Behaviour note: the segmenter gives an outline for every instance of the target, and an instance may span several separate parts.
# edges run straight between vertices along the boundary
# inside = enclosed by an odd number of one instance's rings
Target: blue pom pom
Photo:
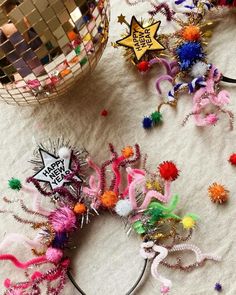
[[[205,56],[202,46],[200,42],[185,42],[177,48],[176,52],[179,58],[181,67],[182,70],[186,70],[190,67],[197,61],[201,59]]]
[[[52,245],[54,248],[58,248],[61,249],[65,248],[66,245],[68,241],[68,234],[66,232],[62,232],[60,233],[56,233],[55,236],[54,241],[53,239]]]
[[[222,285],[220,283],[216,283],[215,286],[215,288],[214,288],[216,291],[221,292],[222,290]]]
[[[143,122],[142,120],[143,128],[146,129],[150,129],[152,127],[153,123],[152,119],[149,117],[144,117]]]

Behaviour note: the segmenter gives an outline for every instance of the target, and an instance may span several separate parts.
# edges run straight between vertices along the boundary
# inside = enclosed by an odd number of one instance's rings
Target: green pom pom
[[[154,124],[158,124],[162,123],[162,114],[160,112],[156,111],[151,114],[151,118]]]
[[[21,188],[22,187],[21,182],[19,179],[13,178],[9,180],[8,183],[10,188],[14,190],[18,190],[18,192]]]

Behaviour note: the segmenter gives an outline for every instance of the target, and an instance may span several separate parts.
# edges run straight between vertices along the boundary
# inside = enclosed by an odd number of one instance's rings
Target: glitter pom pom
[[[112,191],[106,191],[101,197],[101,202],[104,207],[109,208],[109,209],[114,207],[116,204],[118,200],[118,197],[116,193]]]
[[[15,178],[11,178],[8,182],[10,188],[14,190],[18,190],[18,192],[21,188],[22,187],[21,182],[20,180]]]
[[[132,207],[130,201],[126,199],[127,200],[119,200],[116,205],[115,210],[118,215],[122,217],[127,217],[132,211]]]
[[[209,196],[212,201],[213,202],[221,204],[226,202],[228,200],[228,196],[229,192],[223,185],[217,183],[213,183],[210,187],[209,185],[208,192]]]
[[[56,232],[70,231],[74,229],[75,228],[76,218],[74,212],[69,208],[65,206],[54,211],[49,217],[49,219],[53,227]]]
[[[173,162],[169,161],[164,161],[166,162],[161,163],[158,168],[159,170],[160,176],[165,180],[169,181],[173,181],[178,178],[179,172],[176,166]]]
[[[231,155],[228,161],[233,165],[235,166],[236,164],[236,153],[235,153]]]

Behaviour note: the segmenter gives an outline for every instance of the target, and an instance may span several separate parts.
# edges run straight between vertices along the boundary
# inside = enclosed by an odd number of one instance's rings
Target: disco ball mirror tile
[[[28,105],[46,102],[61,96],[69,90],[75,82],[82,78],[95,67],[106,45],[108,37],[109,15],[109,0],[0,0],[0,99],[9,104]]]

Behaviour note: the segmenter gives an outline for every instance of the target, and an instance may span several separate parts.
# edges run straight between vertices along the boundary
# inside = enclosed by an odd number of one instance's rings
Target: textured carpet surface
[[[217,281],[222,283],[224,290],[222,294],[235,295],[236,291],[235,269],[236,265],[235,247],[236,227],[235,219],[236,169],[228,164],[227,159],[232,152],[236,152],[236,130],[229,132],[227,118],[223,116],[217,126],[202,129],[196,127],[191,119],[184,128],[180,126],[185,115],[189,113],[191,108],[191,99],[187,96],[182,96],[176,109],[164,108],[165,123],[161,128],[147,132],[141,127],[142,116],[150,113],[159,101],[154,85],[155,79],[161,69],[157,67],[146,76],[140,76],[122,57],[122,50],[112,48],[110,43],[120,38],[120,34],[125,27],[116,22],[117,15],[124,13],[128,21],[134,13],[138,17],[145,17],[149,5],[145,3],[132,7],[120,0],[111,0],[112,10],[110,30],[110,41],[99,64],[90,77],[75,87],[68,96],[55,102],[32,108],[11,107],[1,103],[0,130],[1,137],[0,154],[0,173],[1,195],[14,198],[14,194],[7,189],[7,180],[13,176],[23,179],[32,172],[29,162],[37,142],[61,136],[69,139],[77,145],[83,145],[99,163],[107,159],[108,143],[112,142],[119,149],[126,145],[132,145],[137,142],[141,145],[142,152],[148,154],[148,168],[155,170],[158,164],[164,160],[174,160],[181,171],[180,177],[173,183],[172,190],[181,196],[178,213],[193,212],[202,217],[192,239],[204,252],[212,252],[224,257],[221,263],[207,262],[205,266],[189,273],[160,268],[162,273],[173,281],[172,295],[215,295],[214,285]],[[141,270],[143,261],[139,254],[140,241],[135,234],[127,238],[123,223],[118,218],[108,215],[102,215],[93,219],[91,223],[76,235],[76,246],[73,256],[73,272],[77,280],[88,295],[124,295],[135,280]],[[208,48],[209,60],[217,65],[225,75],[236,77],[236,14],[232,13],[223,19],[217,26]],[[211,203],[207,195],[207,187],[215,181],[224,184],[230,191],[230,200],[226,206],[218,206]],[[33,230],[14,221],[10,214],[3,214],[0,220],[0,241],[7,233],[16,232],[26,233],[31,237],[35,236]],[[148,295],[159,294],[159,283],[153,279],[148,270],[145,281],[136,293]],[[13,280],[22,276],[22,272],[15,269],[10,263],[0,262],[0,286],[6,276]],[[23,261],[29,258],[30,254],[20,245],[12,244],[6,252],[14,253]],[[236,115],[236,90],[235,86],[225,85],[231,94],[232,101],[229,107]],[[78,294],[69,282],[62,294]],[[108,117],[100,117],[100,111],[105,108],[109,111]],[[24,196],[26,203],[30,205],[30,196]],[[18,206],[13,204],[11,208],[17,210]],[[6,208],[5,204],[1,201],[1,208]],[[0,293],[3,294],[4,288],[0,287]],[[161,31],[166,29],[162,24]]]

